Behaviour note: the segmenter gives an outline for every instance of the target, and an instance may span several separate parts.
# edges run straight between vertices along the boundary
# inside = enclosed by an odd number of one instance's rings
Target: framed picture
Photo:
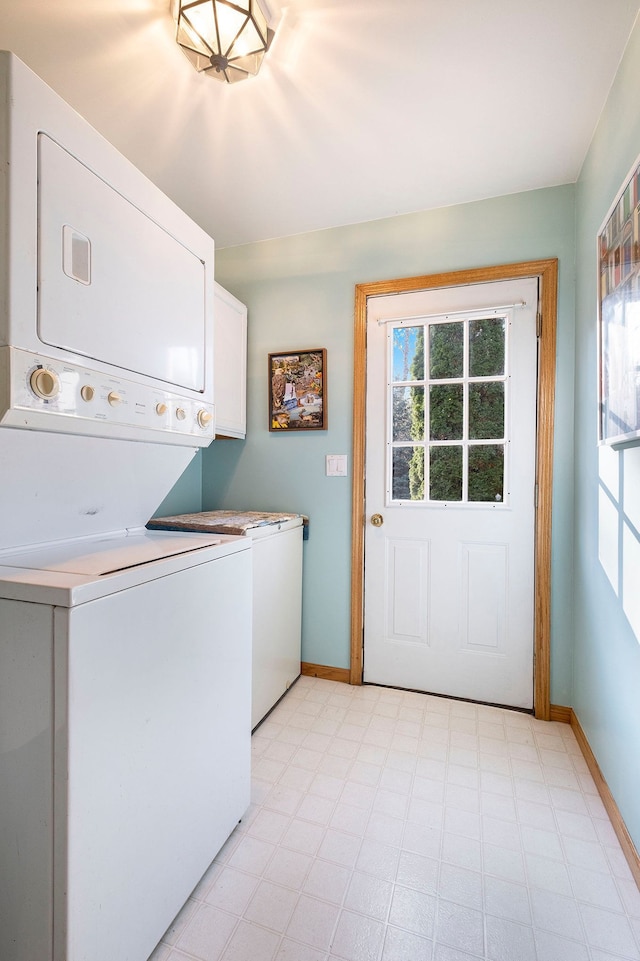
[[[598,234],[599,315],[598,332],[599,384],[599,439],[601,443],[620,446],[640,443],[640,156],[615,199]]]
[[[326,350],[319,348],[269,354],[268,362],[269,408],[269,430],[277,432],[304,430],[327,430]]]

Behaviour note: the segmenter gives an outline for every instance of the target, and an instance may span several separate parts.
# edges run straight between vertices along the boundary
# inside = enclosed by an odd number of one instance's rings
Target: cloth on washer
[[[308,519],[302,515],[294,513],[220,510],[212,511],[178,515],[151,519],[148,523],[146,528],[155,529],[162,529],[185,530],[209,533],[221,533],[233,535],[242,535],[253,528],[285,522],[301,516],[305,524]]]

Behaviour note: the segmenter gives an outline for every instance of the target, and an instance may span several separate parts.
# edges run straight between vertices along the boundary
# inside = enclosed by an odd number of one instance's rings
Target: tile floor
[[[640,961],[640,895],[569,725],[539,722],[520,713],[376,687],[354,687],[307,677],[300,679],[253,737],[253,803],[247,816],[228,841],[151,958],[156,961],[402,961]]]

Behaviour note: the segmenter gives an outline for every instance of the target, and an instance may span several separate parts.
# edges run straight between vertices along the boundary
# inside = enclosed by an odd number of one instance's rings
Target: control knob
[[[186,413],[184,409],[180,407],[179,406],[176,410],[176,416],[177,420],[182,421],[186,420]]]
[[[37,368],[32,373],[30,377],[30,386],[34,393],[39,397],[46,400],[53,398],[59,394],[60,390],[60,381],[58,375],[53,371],[43,368]]]
[[[107,399],[109,404],[112,406],[116,406],[122,402],[122,398],[120,394],[115,391],[111,391],[108,395]]]
[[[197,421],[199,426],[204,429],[209,425],[213,418],[213,416],[210,412],[205,409],[198,410]]]

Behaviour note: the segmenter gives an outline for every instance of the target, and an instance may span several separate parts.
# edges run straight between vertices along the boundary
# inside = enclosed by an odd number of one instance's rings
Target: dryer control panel
[[[100,372],[93,369],[11,347],[0,347],[0,425],[13,427],[190,446],[207,446],[215,436],[214,406],[177,393]]]

